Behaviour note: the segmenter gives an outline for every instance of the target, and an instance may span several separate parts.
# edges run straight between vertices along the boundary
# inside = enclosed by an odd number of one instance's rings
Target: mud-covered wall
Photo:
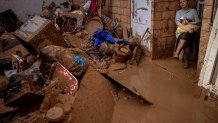
[[[9,9],[12,9],[19,19],[24,22],[25,21],[29,19],[30,18],[31,18],[36,15],[39,15],[41,12],[43,4],[43,1],[45,1],[45,5],[47,5],[53,1],[54,2],[58,5],[60,5],[60,3],[62,3],[66,1],[69,1],[67,0],[0,0],[0,12],[2,12]]]

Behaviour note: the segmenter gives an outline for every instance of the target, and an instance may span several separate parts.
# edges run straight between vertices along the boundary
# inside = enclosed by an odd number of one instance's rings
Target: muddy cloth
[[[112,34],[112,33],[107,34],[104,30],[100,29],[98,29],[94,34],[93,36],[89,38],[89,41],[94,43],[94,49],[96,49],[104,42],[102,41],[107,41],[109,43],[114,44],[116,42],[113,37]]]
[[[82,58],[78,57],[74,52],[67,48],[62,47],[58,46],[50,45],[42,49],[42,53],[47,56],[53,60],[58,62],[64,66],[66,68],[75,76],[79,76],[83,74],[86,70],[88,66],[88,64],[86,64],[84,60],[82,62]],[[82,63],[83,62],[85,63]]]
[[[191,52],[193,50],[193,46],[195,42],[196,38],[195,40],[196,36],[196,33],[192,33],[184,32],[186,33],[182,33],[178,38],[178,41],[177,42],[181,40],[179,39],[181,39],[185,40],[187,44],[186,47],[189,47]]]

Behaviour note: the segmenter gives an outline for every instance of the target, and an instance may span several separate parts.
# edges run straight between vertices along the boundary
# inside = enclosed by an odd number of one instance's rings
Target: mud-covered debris
[[[45,6],[44,2],[43,5],[41,15],[42,16],[48,19],[53,20],[55,17],[55,13],[57,6],[54,2],[52,2],[47,6]]]
[[[60,107],[52,107],[51,110],[50,108],[46,114],[46,119],[50,122],[59,122],[63,120],[64,118],[64,110]]]
[[[82,11],[76,10],[77,11],[68,12],[64,12],[59,16],[66,17],[79,19],[83,19],[85,17]]]
[[[119,38],[123,38],[123,31],[121,30],[123,30],[120,24],[117,19],[113,19],[108,17],[104,15],[101,16],[104,27],[105,30],[109,31],[113,30],[112,31],[115,37]]]
[[[76,10],[77,11],[68,12],[64,12],[59,16],[63,17],[74,18],[78,21],[76,21],[76,26],[80,28],[82,27],[83,23],[83,18],[85,17],[82,11]]]
[[[2,93],[8,88],[9,84],[9,80],[4,76],[0,75],[0,94],[1,92],[0,97]]]
[[[28,69],[27,70],[18,72],[16,69],[10,70],[8,70],[4,72],[6,77],[8,78],[11,83],[15,83],[25,79],[32,79],[34,81],[38,81],[38,80],[41,76],[42,74],[39,69],[41,63],[42,62],[38,61],[36,62]]]
[[[15,116],[14,118],[10,120],[10,122],[15,123],[48,123],[42,116],[39,112],[35,111],[36,112],[32,112],[25,115],[24,116],[22,115]]]
[[[13,35],[13,32],[9,32],[11,33],[3,33],[0,38],[0,52],[4,52],[12,48],[18,44],[20,44],[19,40]]]
[[[76,35],[73,35],[69,33],[65,33],[65,38],[69,43],[71,47],[78,48],[82,48],[81,44],[82,45],[84,42],[88,42],[83,40],[83,39]]]
[[[87,40],[88,38],[88,32],[85,30],[83,30],[75,34],[77,37]]]
[[[93,35],[96,31],[98,29],[103,29],[103,24],[100,17],[96,16],[95,16],[90,19],[88,21],[85,26],[85,30],[89,33],[89,36]]]
[[[34,105],[38,102],[43,99],[44,95],[42,92],[41,88],[42,88],[38,83],[33,81],[34,80],[28,79],[26,79],[19,82],[11,84],[10,85],[8,88],[8,89],[4,94],[4,104],[10,106],[16,106],[20,107],[30,105]]]
[[[33,54],[37,54],[45,47],[49,45],[66,46],[64,39],[59,32],[52,23],[52,22],[44,18],[37,16],[35,16],[35,17],[29,20],[22,25],[19,29],[15,31],[15,35],[21,39],[22,39],[21,42],[28,51]]]
[[[66,94],[71,94],[69,95],[75,94],[76,90],[77,92],[78,86],[78,81],[65,67],[58,63],[54,63],[51,68],[50,73],[49,79],[51,83],[49,84],[54,84],[54,86],[56,86],[60,92]]]
[[[143,54],[143,51],[141,47],[140,46],[136,46],[133,51],[133,53],[132,57],[130,61],[130,64],[134,64],[138,65],[140,62],[140,60]]]
[[[72,95],[65,94],[61,94],[61,92],[62,91],[58,90],[58,87],[54,85],[52,81],[50,81],[50,84],[46,87],[45,92],[45,97],[42,103],[40,108],[40,112],[45,113],[46,113],[46,118],[49,122],[56,121],[71,121],[70,112],[72,111],[72,107],[74,102],[75,97]]]
[[[5,106],[1,104],[0,105],[0,118],[3,114],[4,115],[18,111],[19,108],[17,108]]]
[[[106,54],[107,55],[112,55],[114,53],[115,45],[113,44],[111,44],[107,42],[104,42],[100,45],[99,50],[100,51]]]
[[[11,54],[12,60],[13,69],[17,69],[16,70],[18,73],[25,70],[29,68],[31,64],[28,64],[27,61],[26,57],[24,57],[23,53],[20,51],[16,51],[16,54]]]
[[[73,60],[76,56],[80,56],[79,53],[77,54],[70,49],[62,47],[51,45],[46,47],[42,50],[43,55],[44,54],[55,61],[59,62],[61,64],[74,75],[77,76],[79,76],[83,74],[86,70],[88,66],[88,64],[85,65],[87,66],[82,66],[78,63]],[[85,61],[83,62],[86,62],[85,59],[86,58],[81,58]]]
[[[107,69],[110,70],[122,70],[126,68],[128,66],[124,63],[122,63],[116,62],[116,63],[109,65],[111,66]]]
[[[131,52],[129,48],[127,47],[129,46],[118,45],[115,49],[115,54],[114,52],[113,58],[114,58],[116,62],[126,62],[131,54]]]

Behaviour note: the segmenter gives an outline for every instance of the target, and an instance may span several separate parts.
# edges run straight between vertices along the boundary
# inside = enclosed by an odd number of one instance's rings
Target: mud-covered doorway
[[[151,51],[151,49],[149,33],[146,33],[150,31],[151,25],[151,0],[131,0],[131,25],[134,37],[136,35],[140,35],[142,39],[141,45],[148,50]]]

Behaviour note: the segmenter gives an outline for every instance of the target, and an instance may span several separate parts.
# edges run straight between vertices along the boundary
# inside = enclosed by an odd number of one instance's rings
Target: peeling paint
[[[142,0],[138,1],[140,0],[135,1],[137,0],[132,0],[132,13],[133,11],[132,20],[132,26],[131,24],[133,31],[133,35],[139,34],[142,37],[147,28],[151,29],[151,1],[149,0]],[[144,38],[142,42],[141,41],[141,45],[145,48],[146,48],[151,51],[150,42],[150,38],[146,38],[148,37]]]

